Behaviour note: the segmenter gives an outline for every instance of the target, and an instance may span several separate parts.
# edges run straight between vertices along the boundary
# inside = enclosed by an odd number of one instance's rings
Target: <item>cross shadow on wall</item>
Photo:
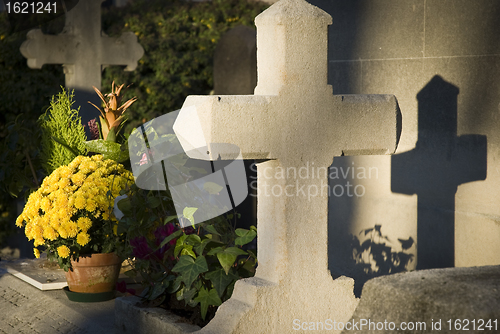
[[[391,156],[391,192],[418,196],[417,213],[417,269],[454,267],[455,261],[455,195],[459,184],[486,179],[487,145],[486,135],[465,135],[457,136],[457,100],[459,88],[435,75],[428,84],[417,94],[418,106],[418,140],[414,150]]]

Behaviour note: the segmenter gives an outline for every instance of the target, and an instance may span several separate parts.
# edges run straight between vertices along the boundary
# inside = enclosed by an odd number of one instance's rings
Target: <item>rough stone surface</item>
[[[190,96],[186,100],[180,114],[195,107],[208,148],[201,152],[208,159],[232,159],[231,152],[224,151],[225,147],[216,143],[237,144],[244,158],[275,159],[258,164],[258,266],[255,278],[241,280],[236,283],[232,298],[220,306],[215,317],[200,333],[294,333],[293,320],[321,321],[332,317],[341,320],[348,320],[357,303],[352,292],[354,282],[346,277],[333,280],[328,270],[327,239],[328,192],[325,188],[328,180],[324,171],[332,162],[333,156],[363,154],[389,154],[395,151],[400,133],[400,116],[397,101],[393,95],[332,95],[332,87],[327,84],[327,28],[332,18],[324,12],[302,0],[281,0],[256,18],[258,83],[253,96]],[[186,152],[190,151],[188,138],[192,138],[192,123],[175,123],[174,128]],[[307,171],[307,176],[294,174],[284,177],[276,174],[284,170]]]
[[[76,334],[105,334],[114,333],[114,300],[97,303],[78,303],[69,301],[63,290],[42,291],[30,285],[0,269],[0,333],[16,334],[23,333],[30,333],[51,334],[55,333]]]
[[[142,334],[161,333],[177,334],[190,333],[200,330],[198,326],[182,322],[182,318],[167,311],[160,308],[141,308],[134,305],[141,299],[134,297],[121,297],[116,299],[115,310],[115,321],[117,332],[122,333]]]
[[[335,157],[333,167],[356,167],[356,174],[349,173],[330,182],[331,186],[349,184],[365,190],[363,196],[334,196],[329,198],[329,249],[330,269],[338,275],[348,275],[357,279],[364,275],[352,256],[351,236],[360,238],[365,229],[381,225],[383,234],[389,238],[392,251],[415,255],[407,269],[449,266],[468,267],[500,264],[500,208],[498,204],[500,144],[499,127],[500,44],[496,42],[500,33],[500,2],[493,0],[468,1],[464,0],[372,0],[368,1],[308,0],[313,4],[329,13],[334,22],[329,31],[328,81],[333,87],[334,94],[396,94],[401,109],[403,121],[401,138],[395,156]],[[370,178],[358,177],[359,168],[372,168],[378,172]],[[409,249],[403,250],[398,239],[407,240],[410,236],[416,243]],[[431,120],[434,114],[434,127],[422,128],[422,120]],[[435,78],[442,78],[442,84],[437,86]],[[435,95],[428,94],[431,87]]]
[[[424,270],[381,277],[370,280],[364,286],[360,302],[351,320],[359,323],[361,319],[368,319],[373,322],[394,322],[397,327],[393,330],[383,330],[384,333],[406,333],[398,328],[401,322],[426,322],[426,329],[422,333],[434,332],[431,324],[441,320],[441,332],[446,333],[451,332],[455,333],[461,331],[454,331],[456,318],[460,321],[459,326],[463,326],[468,322],[468,333],[497,332],[500,324],[496,323],[497,327],[478,329],[479,319],[494,321],[500,318],[500,266],[481,267],[453,268]],[[370,329],[366,326],[356,333],[379,333],[382,331]],[[475,331],[471,321],[476,319],[476,326]],[[452,327],[450,331],[448,320],[451,320]],[[342,333],[351,333],[350,330]],[[417,331],[406,331],[413,333]]]

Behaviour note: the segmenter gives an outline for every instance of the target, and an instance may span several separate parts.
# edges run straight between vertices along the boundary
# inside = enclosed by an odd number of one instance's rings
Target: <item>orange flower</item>
[[[118,107],[121,103],[122,96],[120,96],[121,91],[125,84],[123,84],[115,89],[115,85],[113,80],[112,87],[112,92],[106,95],[110,100],[106,102],[105,98],[98,88],[93,86],[94,89],[104,103],[105,104],[104,111],[92,103],[88,102],[99,110],[101,114],[100,119],[101,124],[101,128],[103,139],[107,140],[109,132],[114,131],[116,136],[117,130],[123,119],[125,110],[133,104],[137,99],[136,97],[130,99],[122,105]]]

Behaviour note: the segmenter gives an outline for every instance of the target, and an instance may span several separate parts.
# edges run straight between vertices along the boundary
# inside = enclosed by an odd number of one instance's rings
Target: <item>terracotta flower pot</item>
[[[69,290],[73,292],[84,293],[100,293],[113,291],[117,282],[122,262],[118,256],[114,253],[99,254],[95,254],[79,257],[78,261],[71,261],[73,271],[65,272]]]

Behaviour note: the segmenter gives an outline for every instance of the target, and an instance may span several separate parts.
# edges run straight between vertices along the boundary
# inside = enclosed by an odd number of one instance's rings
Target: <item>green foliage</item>
[[[124,214],[118,225],[118,234],[125,232],[128,240],[119,253],[126,258],[134,257],[132,275],[139,273],[145,288],[142,295],[147,300],[165,300],[168,295],[175,294],[177,301],[184,301],[185,308],[199,308],[202,318],[207,322],[212,317],[217,307],[231,296],[235,282],[241,278],[254,276],[256,261],[255,251],[245,250],[241,247],[252,242],[256,236],[256,228],[252,226],[250,230],[234,228],[235,219],[239,216],[233,213],[220,216],[206,222],[184,228],[178,227],[181,221],[190,221],[196,208],[187,208],[183,211],[188,215],[176,216],[170,194],[166,191],[146,191],[133,186],[126,197],[118,202],[118,207]]]
[[[85,145],[86,139],[86,134],[77,110],[73,109],[73,92],[67,94],[62,86],[62,92],[55,97],[52,97],[50,109],[41,116],[39,120],[42,131],[42,138],[41,142],[42,146],[42,165],[48,175],[60,166],[67,165],[79,155],[86,155],[87,150]]]
[[[142,102],[129,113],[129,123],[124,131],[128,132],[143,123],[167,112],[179,109],[188,95],[208,95],[213,88],[212,72],[213,54],[217,43],[224,32],[237,25],[253,26],[254,18],[267,7],[264,4],[245,0],[215,0],[204,2],[177,0],[164,1],[160,0],[138,0],[123,8],[111,8],[103,12],[103,28],[109,36],[118,36],[126,31],[133,31],[138,37],[138,42],[145,48],[145,54],[139,62],[137,69],[132,72],[125,72],[119,67],[107,67],[103,75],[103,86],[109,86],[112,81],[135,83],[126,91],[125,98],[136,97]]]

